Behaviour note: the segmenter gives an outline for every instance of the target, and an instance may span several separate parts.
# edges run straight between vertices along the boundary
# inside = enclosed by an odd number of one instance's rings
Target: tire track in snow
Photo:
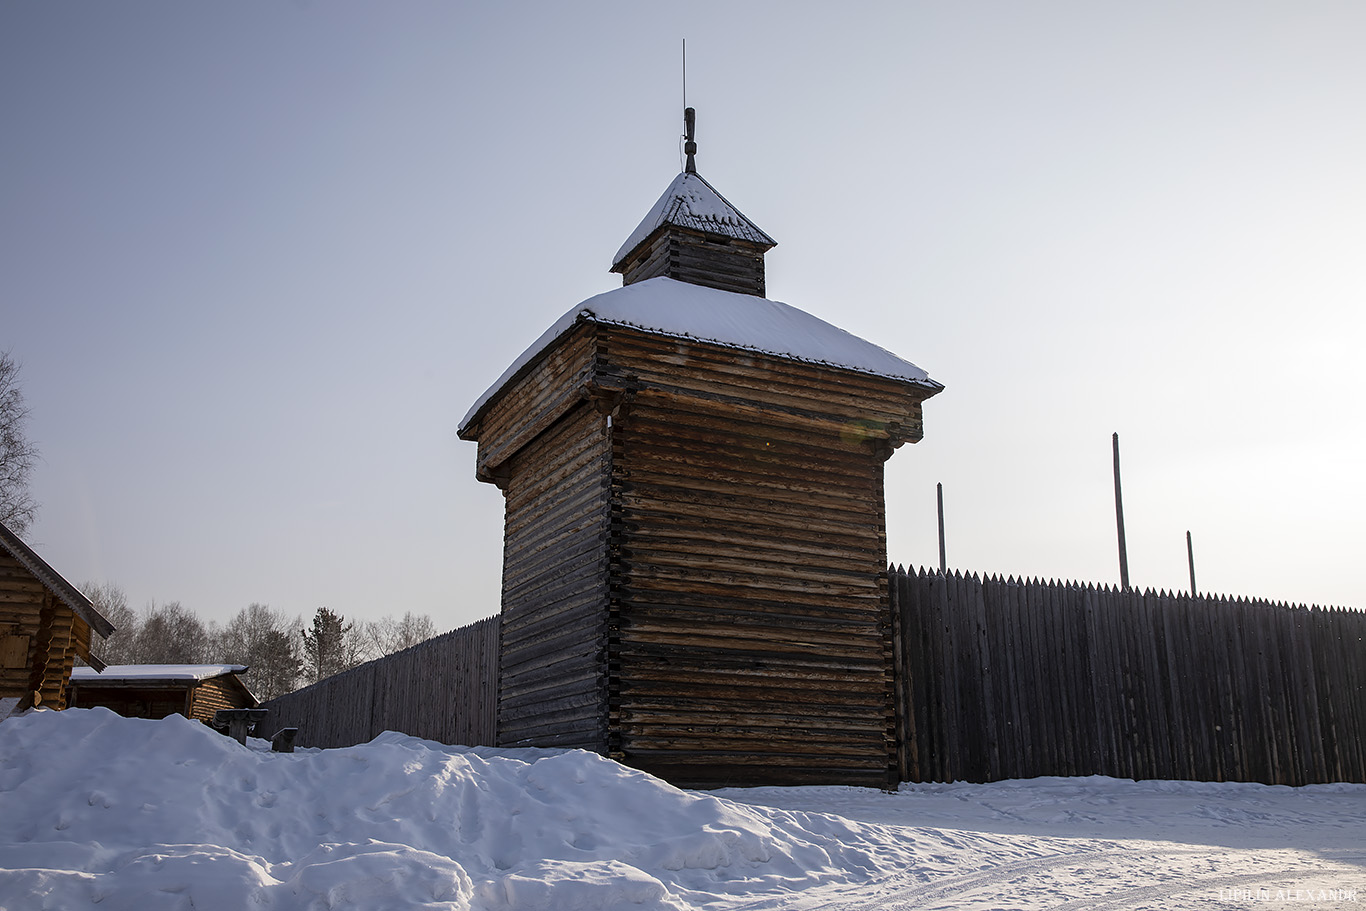
[[[1261,889],[1270,889],[1273,896],[1278,888],[1294,889],[1296,880],[1303,886],[1308,879],[1318,888],[1356,890],[1357,902],[1315,901],[1311,905],[1318,911],[1360,906],[1359,901],[1366,900],[1366,870],[1366,854],[1343,851],[1316,852],[1320,861],[1310,869],[1304,861],[1277,869],[1228,873],[1223,871],[1179,876],[1169,881],[1126,891],[1124,895],[1099,897],[1067,902],[1057,906],[1060,911],[1104,911],[1108,909],[1127,909],[1137,911],[1146,908],[1190,907],[1188,901],[1179,906],[1168,904],[1150,905],[1149,901],[1170,899],[1179,893],[1203,890],[1209,894],[1197,899],[1203,907],[1215,909],[1300,903],[1291,901],[1281,903],[1218,897],[1220,892],[1240,890],[1247,895]],[[1337,877],[1331,887],[1323,881],[1329,877]]]
[[[1234,853],[1210,846],[1173,847],[1157,852],[1130,847],[1059,854],[1007,862],[960,875],[947,875],[907,888],[897,888],[893,881],[882,883],[883,895],[859,901],[853,896],[838,906],[849,911],[935,911],[1048,907],[1064,911],[1088,911],[1203,908],[1214,909],[1281,906],[1274,902],[1220,899],[1219,890],[1243,890],[1249,894],[1260,888],[1297,888],[1291,882],[1312,880],[1316,888],[1357,890],[1356,902],[1315,901],[1315,911],[1331,911],[1336,908],[1359,908],[1366,895],[1366,854],[1342,852],[1317,852],[1318,864],[1307,858],[1288,865],[1279,851],[1272,853],[1250,849],[1235,849]],[[1154,857],[1182,862],[1185,870],[1153,869]],[[1103,888],[1105,894],[1067,897],[1078,890]],[[1189,870],[1192,864],[1205,869]]]

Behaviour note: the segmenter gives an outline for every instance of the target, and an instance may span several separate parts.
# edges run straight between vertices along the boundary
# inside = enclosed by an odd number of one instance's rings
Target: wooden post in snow
[[[1190,585],[1192,597],[1197,595],[1196,579],[1193,554],[1193,549],[1191,532],[1187,529],[1186,538],[1190,578]]]
[[[1121,582],[1122,590],[1129,590],[1129,580],[1121,488],[1119,444],[1118,434],[1116,431],[1112,436],[1113,452],[1115,502]]]
[[[937,484],[938,530],[939,556],[939,565],[941,574],[946,574],[946,552],[943,495],[942,482]]]

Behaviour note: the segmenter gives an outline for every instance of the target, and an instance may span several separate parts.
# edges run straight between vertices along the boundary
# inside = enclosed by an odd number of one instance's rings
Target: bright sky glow
[[[27,539],[65,577],[119,583],[136,606],[172,599],[220,621],[254,600],[307,616],[322,604],[356,619],[423,611],[448,629],[498,610],[502,496],[473,478],[475,447],[454,436],[460,417],[526,346],[572,304],[620,285],[609,259],[681,168],[680,39],[688,38],[688,103],[698,108],[698,172],[780,244],[767,255],[769,293],[916,363],[948,388],[926,404],[925,438],[888,462],[889,557],[897,563],[936,563],[934,483],[945,483],[949,564],[966,570],[1117,581],[1109,435],[1121,433],[1131,579],[1139,586],[1186,587],[1185,530],[1192,530],[1201,590],[1366,607],[1360,564],[1366,503],[1357,359],[1366,341],[1366,54],[1366,6],[1356,3],[692,3],[685,18],[674,7],[607,4],[13,3],[0,6],[0,283],[0,346],[18,358],[43,462],[33,482],[42,513]]]

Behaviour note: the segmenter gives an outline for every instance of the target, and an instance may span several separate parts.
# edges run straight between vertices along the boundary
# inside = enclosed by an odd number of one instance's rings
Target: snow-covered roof
[[[471,408],[460,424],[462,432],[489,400],[520,371],[580,321],[626,326],[669,336],[692,339],[812,363],[823,364],[908,382],[938,390],[942,387],[917,366],[880,347],[786,303],[746,294],[724,291],[659,276],[596,295],[571,308],[525,350]]]
[[[145,665],[110,665],[101,674],[89,667],[76,667],[72,669],[72,681],[79,682],[85,680],[103,681],[124,680],[206,680],[232,673],[241,673],[247,670],[246,666],[234,664],[149,664]]]
[[[669,224],[748,241],[768,247],[776,246],[776,242],[741,213],[698,174],[685,172],[678,175],[618,251],[613,260],[614,267],[661,225]]]

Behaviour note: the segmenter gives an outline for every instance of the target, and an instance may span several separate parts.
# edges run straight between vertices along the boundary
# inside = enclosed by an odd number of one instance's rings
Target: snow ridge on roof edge
[[[249,670],[248,666],[237,664],[151,664],[147,665],[111,665],[98,674],[89,674],[90,668],[72,668],[73,678],[83,678],[100,681],[125,680],[191,680],[202,681],[229,674],[240,674]]]
[[[684,331],[665,330],[620,319],[601,317],[586,308],[581,312],[580,317],[599,324],[620,326],[671,338],[685,339],[706,344],[712,344],[729,349],[747,351],[807,364],[818,365],[891,379],[896,379],[929,388],[940,388],[941,384],[931,380],[926,375],[922,378],[871,369],[830,360],[800,355],[746,343],[729,341],[692,334]]]

